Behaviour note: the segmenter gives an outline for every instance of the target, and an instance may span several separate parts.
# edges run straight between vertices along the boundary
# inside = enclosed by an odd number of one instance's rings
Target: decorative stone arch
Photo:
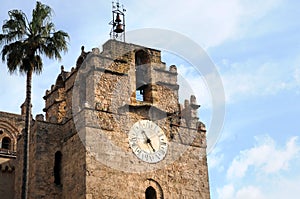
[[[15,151],[17,150],[17,137],[20,133],[21,134],[17,128],[13,125],[7,121],[1,120],[0,121],[0,129],[2,132],[2,134],[0,134],[0,141],[2,144],[2,140],[5,136],[6,137],[10,138],[11,142],[11,145],[10,150]]]
[[[151,62],[150,57],[150,55],[146,50],[142,49],[139,49],[135,50],[135,65],[140,65],[149,64]]]
[[[156,198],[159,199],[164,199],[163,191],[162,188],[158,182],[153,179],[149,178],[144,182],[144,190],[146,195],[147,188],[148,190],[153,188],[155,190],[156,194]]]
[[[151,62],[150,54],[145,50],[143,49],[139,49],[135,51],[135,72],[136,92],[136,100],[141,101],[146,101],[150,102],[152,101],[151,96],[149,92],[150,92],[150,68],[149,66]]]

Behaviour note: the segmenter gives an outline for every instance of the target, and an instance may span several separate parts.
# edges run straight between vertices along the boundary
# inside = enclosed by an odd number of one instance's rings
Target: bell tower
[[[112,21],[108,24],[112,26],[112,28],[110,32],[110,38],[112,39],[116,39],[125,42],[125,14],[126,10],[123,5],[120,6],[119,0],[116,1],[118,2],[112,2]]]
[[[161,51],[143,46],[125,42],[125,9],[117,3],[113,5],[111,39],[102,45],[102,51],[96,47],[87,53],[82,46],[80,55],[74,68],[69,72],[62,67],[54,85],[45,92],[45,120],[42,115],[37,116],[31,128],[31,149],[29,155],[29,198],[40,198],[101,199],[111,198],[126,199],[130,198],[147,199],[178,199],[187,198],[210,199],[206,153],[206,132],[205,125],[199,120],[197,112],[199,108],[196,97],[192,95],[181,104],[179,100],[179,92],[180,86],[177,82],[178,71],[175,65],[167,66],[161,58]],[[20,187],[20,180],[16,180],[16,187]],[[21,179],[19,172],[16,179]],[[23,151],[18,151],[21,157]],[[16,197],[20,195],[19,190]]]
[[[197,110],[200,106],[193,95],[183,104],[179,103],[177,76],[177,69],[175,65],[167,66],[161,59],[161,52],[158,50],[119,41],[113,39],[106,42],[103,46],[103,52],[95,49],[88,55],[78,71],[76,80],[73,89],[73,112],[76,129],[87,150],[86,157],[86,194],[93,198],[104,198],[108,197],[119,198],[166,198],[192,198],[209,199],[209,190],[206,151],[206,134],[205,125],[199,121]]]

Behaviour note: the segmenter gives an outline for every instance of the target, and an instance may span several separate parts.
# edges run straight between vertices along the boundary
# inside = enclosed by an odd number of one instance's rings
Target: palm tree
[[[0,45],[4,45],[1,52],[3,63],[6,59],[8,70],[11,73],[19,72],[27,75],[26,86],[26,113],[25,117],[24,140],[23,174],[22,185],[22,199],[27,199],[28,171],[29,141],[31,114],[31,94],[32,74],[34,73],[41,74],[43,67],[42,57],[43,55],[51,59],[56,59],[60,60],[61,58],[60,52],[62,51],[67,52],[67,39],[69,39],[69,35],[63,31],[56,31],[54,25],[51,20],[52,10],[50,7],[39,2],[37,2],[35,8],[32,13],[32,19],[30,23],[27,17],[21,10],[12,10],[8,12],[9,19],[5,21],[2,27],[3,34],[0,34]]]

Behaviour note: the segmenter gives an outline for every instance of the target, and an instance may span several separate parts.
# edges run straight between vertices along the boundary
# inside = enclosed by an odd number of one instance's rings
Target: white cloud
[[[128,5],[128,11],[129,21],[132,21],[131,27],[134,24],[139,27],[154,27],[172,29],[192,37],[195,41],[207,47],[217,46],[225,41],[230,39],[241,38],[248,34],[250,30],[253,35],[253,30],[246,25],[254,23],[280,5],[281,0],[270,0],[266,1],[260,0],[253,3],[252,1],[230,0],[226,1],[218,0],[209,1],[201,0],[183,1],[179,0],[169,1],[161,1],[158,3],[155,1],[146,0],[146,1],[135,2]],[[135,12],[134,15],[130,14],[130,9],[134,10],[138,10],[141,12]],[[137,21],[135,19],[143,19]]]
[[[298,141],[298,137],[292,137],[283,145],[274,141],[270,136],[261,136],[256,138],[256,145],[249,149],[240,152],[233,160],[227,171],[227,183],[216,189],[216,198],[221,199],[280,199],[284,198],[297,199],[300,193],[299,187],[300,181],[300,174],[298,170],[300,163],[300,144]]]
[[[257,187],[253,186],[245,186],[238,190],[236,190],[233,184],[229,184],[217,190],[218,195],[218,199],[264,199],[266,198],[263,194],[261,190]]]
[[[296,82],[296,83],[300,85],[300,68],[296,68],[294,72],[294,78]]]
[[[297,177],[282,177],[276,180],[278,181],[269,184],[270,188],[268,189],[272,190],[268,193],[268,198],[277,199],[287,198],[290,199],[298,199],[300,194],[300,188],[299,190],[300,180],[300,175],[295,173],[295,174],[293,175]]]
[[[264,198],[263,194],[259,188],[252,186],[246,186],[248,187],[243,187],[243,188],[237,191],[236,196],[235,198],[238,199],[264,199],[265,197]]]
[[[276,144],[274,140],[268,136],[263,137],[255,137],[258,142],[260,139],[260,143],[256,146],[247,150],[241,151],[239,155],[234,159],[229,168],[227,172],[227,178],[230,179],[239,178],[243,178],[248,170],[253,167],[257,174],[265,175],[266,174],[270,174],[278,172],[282,170],[287,170],[291,161],[299,156],[300,146],[297,142],[298,137],[293,137],[288,141],[283,149],[276,146]]]
[[[285,176],[277,177],[276,180],[272,179],[268,179],[265,184],[260,181],[251,182],[256,185],[247,185],[247,182],[244,181],[239,183],[231,183],[227,184],[220,188],[217,188],[217,193],[216,198],[221,199],[283,199],[281,198],[298,199],[300,192],[299,186],[300,182],[300,177],[299,173],[295,173],[292,177],[290,176]]]
[[[231,63],[230,64],[228,60],[224,60],[222,67],[227,69],[221,75],[225,90],[226,100],[227,103],[234,103],[240,100],[247,99],[250,97],[260,97],[265,96],[274,95],[282,91],[296,89],[300,87],[299,69],[295,67],[291,66],[284,66],[284,63],[275,63],[269,62],[261,63],[257,63],[250,61],[243,63]]]
[[[204,107],[207,108],[211,107],[211,103],[210,94],[205,82],[205,81],[201,75],[194,67],[190,66],[183,65],[179,65],[178,67],[177,65],[178,71],[178,84],[180,85],[179,92],[180,100],[183,102],[184,99],[190,99],[191,94],[195,95],[199,104]]]
[[[213,171],[215,170],[219,172],[222,172],[224,169],[223,163],[224,159],[224,155],[221,151],[221,150],[218,146],[214,148],[211,153],[209,153],[207,157],[208,161],[209,169]]]
[[[235,193],[234,186],[231,184],[227,184],[229,185],[225,185],[224,187],[217,189],[218,197],[220,199],[234,199],[234,191]]]

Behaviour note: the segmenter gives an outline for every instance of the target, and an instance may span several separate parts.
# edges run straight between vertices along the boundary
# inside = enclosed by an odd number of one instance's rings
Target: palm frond
[[[41,54],[45,54],[46,56],[50,58],[54,58],[60,60],[61,58],[60,52],[62,51],[67,52],[67,44],[68,44],[66,39],[69,39],[69,35],[63,31],[58,31],[54,33],[50,37],[46,38],[46,42],[42,45],[40,45],[39,51]]]
[[[43,68],[43,64],[40,55],[47,55],[45,56],[51,59],[55,58],[59,60],[61,59],[60,51],[66,52],[69,36],[65,31],[55,31],[55,25],[51,22],[52,8],[37,1],[35,8],[32,13],[32,21],[28,22],[26,15],[21,11],[17,10],[13,10],[9,12],[9,20],[5,21],[2,27],[4,33],[0,35],[0,44],[4,43],[6,44],[1,52],[3,61],[7,60],[7,65],[10,72],[15,72],[18,68],[21,73],[25,73],[29,71],[41,73]],[[18,41],[20,42],[13,42]]]
[[[4,46],[1,52],[3,61],[7,60],[8,71],[11,73],[13,73],[17,70],[18,66],[22,65],[22,61],[24,52],[23,44],[21,41],[18,41],[14,42]]]
[[[3,26],[2,27],[3,32],[6,33],[10,33],[12,31],[23,31],[25,34],[26,28],[26,24],[25,15],[22,11],[18,10],[12,10],[8,12],[10,19],[5,21]]]
[[[3,33],[4,33],[0,39],[0,44],[4,42],[4,43],[8,43],[16,40],[21,39],[25,36],[27,32],[25,31],[28,29],[26,21],[26,15],[21,11],[17,10],[13,10],[8,12],[10,18],[9,20],[5,20],[3,25],[2,27]]]
[[[33,72],[37,73],[35,74],[40,74],[42,72],[43,68],[43,64],[42,59],[39,55],[35,55],[34,60],[34,67],[35,65]]]
[[[36,5],[35,9],[33,11],[32,16],[32,20],[30,24],[32,31],[34,35],[39,33],[40,29],[40,27],[42,27],[49,21],[50,21],[52,14],[52,10],[49,6],[45,5],[40,2],[37,2]]]
[[[53,40],[54,45],[56,46],[59,51],[62,51],[67,52],[67,43],[66,39],[70,40],[69,39],[69,35],[65,32],[60,30],[61,31],[58,31],[54,33],[52,38]]]

